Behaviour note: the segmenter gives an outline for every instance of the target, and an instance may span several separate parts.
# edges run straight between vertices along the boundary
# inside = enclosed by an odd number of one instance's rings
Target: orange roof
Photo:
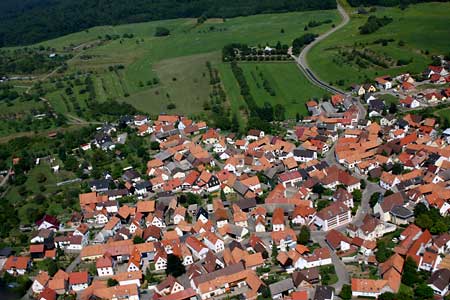
[[[155,201],[151,200],[147,200],[149,201],[138,201],[136,205],[137,211],[138,212],[144,213],[153,212],[155,211]]]
[[[256,253],[247,255],[244,257],[244,261],[246,268],[250,268],[264,264],[264,260],[261,253],[259,252]],[[237,250],[237,247],[236,248]]]
[[[272,222],[274,224],[285,224],[284,216],[284,212],[283,208],[279,207],[275,208],[273,213]]]
[[[10,256],[6,261],[3,267],[4,270],[8,270],[13,268],[20,269],[27,269],[28,265],[30,262],[30,258],[28,257],[22,257]]]
[[[352,290],[353,291],[368,293],[380,293],[384,287],[388,284],[388,280],[378,280],[368,279],[352,278],[351,282]]]
[[[159,115],[158,117],[158,121],[160,122],[173,123],[177,122],[179,119],[179,117],[175,115]]]
[[[123,272],[119,273],[112,277],[116,280],[120,282],[123,281],[138,279],[142,279],[142,273],[139,269],[139,271],[131,272]]]
[[[35,277],[35,281],[39,282],[42,286],[45,286],[49,280],[50,278],[48,272],[42,271],[40,271],[38,275]]]
[[[86,271],[82,271],[80,272],[73,272],[69,274],[69,283],[72,285],[87,283],[88,281],[88,272]]]
[[[130,284],[128,285],[118,285],[111,287],[96,288],[92,290],[92,292],[96,299],[112,300],[115,299],[128,299],[132,296],[137,296],[139,295],[138,288],[136,284]]]

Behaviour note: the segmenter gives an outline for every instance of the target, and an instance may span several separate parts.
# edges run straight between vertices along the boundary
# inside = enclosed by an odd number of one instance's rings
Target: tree
[[[390,292],[386,292],[382,294],[378,297],[378,300],[395,300],[397,299],[395,294]]]
[[[433,66],[441,66],[441,59],[437,56],[433,56],[431,64]]]
[[[278,249],[276,244],[274,242],[272,245],[272,260],[273,264],[276,264],[277,263]]]
[[[388,249],[386,244],[384,241],[380,240],[378,240],[377,243],[377,251],[375,254],[376,258],[379,263],[383,263],[384,262],[391,256],[392,252],[392,251]]]
[[[156,27],[155,34],[156,38],[157,37],[167,36],[170,35],[170,30],[164,27]]]
[[[276,104],[274,108],[274,119],[277,121],[281,121],[285,120],[285,108],[284,106],[280,104]]]
[[[433,221],[428,214],[420,214],[415,220],[416,225],[424,229],[431,229],[431,228],[433,225]]]
[[[108,278],[107,282],[107,286],[110,287],[116,286],[120,283],[115,279],[111,278]]]
[[[414,289],[414,293],[415,299],[420,299],[424,300],[433,299],[434,293],[432,288],[430,287],[425,283],[421,283]]]
[[[43,183],[47,180],[47,179],[46,175],[40,172],[40,174],[39,172],[36,176],[36,180],[37,182],[42,184]]]
[[[397,113],[398,109],[396,104],[395,103],[391,103],[389,107],[389,113],[392,114],[393,114]]]
[[[182,263],[182,261],[178,256],[171,254],[170,253],[167,257],[167,264],[166,275],[171,275],[175,277],[178,277],[182,275],[186,272],[185,267]]]
[[[236,113],[233,113],[231,121],[231,131],[236,133],[239,132],[239,123],[238,118]]]
[[[363,179],[361,179],[360,182],[360,186],[363,191],[366,187],[367,185],[367,184],[365,180]]]
[[[318,194],[320,198],[323,193],[324,193],[325,189],[321,184],[318,183],[314,185],[312,189],[312,192]]]
[[[297,239],[298,243],[305,245],[309,242],[310,238],[310,229],[306,226],[303,225],[300,230],[300,232]]]
[[[353,198],[354,202],[359,203],[361,202],[362,198],[362,194],[361,190],[357,189],[358,190],[354,190],[352,193]]]
[[[133,238],[133,244],[140,244],[145,243],[145,240],[141,237],[137,235]]]
[[[395,163],[392,168],[392,174],[397,175],[398,175],[402,174],[403,170],[404,169],[402,164],[400,163]]]
[[[158,150],[160,149],[160,145],[159,142],[155,141],[152,141],[150,144],[150,149],[153,150]]]
[[[341,299],[346,300],[350,300],[352,297],[352,290],[350,285],[346,284],[345,283],[342,287],[341,291],[339,295]]]
[[[369,201],[370,207],[372,208],[377,204],[380,197],[380,193],[378,192],[376,192],[372,194]]]
[[[412,287],[413,286],[420,281],[420,277],[418,272],[417,271],[417,265],[414,260],[410,257],[407,257],[406,261],[405,262],[402,277],[402,283],[405,283],[404,284]]]
[[[329,206],[330,205],[330,201],[326,200],[322,200],[318,201],[316,205],[317,211],[320,211],[325,208]]]

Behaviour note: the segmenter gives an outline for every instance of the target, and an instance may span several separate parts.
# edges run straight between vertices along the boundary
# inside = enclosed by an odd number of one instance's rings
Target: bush
[[[170,110],[172,110],[176,108],[176,105],[174,103],[170,103],[167,105],[167,109]]]
[[[155,31],[155,36],[158,37],[166,36],[170,35],[170,30],[164,27],[157,27]]]

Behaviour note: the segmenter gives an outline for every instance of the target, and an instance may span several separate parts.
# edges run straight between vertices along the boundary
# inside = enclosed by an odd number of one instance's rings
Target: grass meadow
[[[350,23],[343,28],[315,46],[310,52],[307,57],[309,65],[322,80],[336,84],[341,80],[340,85],[347,88],[354,83],[360,83],[366,78],[372,79],[377,76],[386,74],[395,75],[403,72],[420,73],[431,61],[431,56],[450,53],[450,44],[447,40],[450,36],[450,3],[428,3],[424,4],[411,5],[406,9],[377,7],[374,14],[379,17],[386,16],[393,18],[393,22],[370,34],[360,35],[358,28],[366,22],[368,16],[352,14]],[[366,68],[359,67],[355,62],[347,62],[339,52],[352,50],[353,48],[358,49],[368,48],[373,51],[374,55],[384,58],[388,58],[395,63],[400,59],[413,59],[410,64],[398,67],[391,63],[387,68],[377,66],[369,63]],[[381,39],[394,39],[386,46],[374,43]],[[399,45],[399,41],[403,41],[403,46]]]

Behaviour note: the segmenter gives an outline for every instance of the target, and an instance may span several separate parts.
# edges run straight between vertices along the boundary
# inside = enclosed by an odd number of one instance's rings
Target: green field
[[[68,74],[83,72],[92,72],[98,101],[113,99],[129,103],[141,110],[154,114],[167,111],[167,103],[175,103],[176,107],[173,112],[188,114],[203,113],[202,104],[209,100],[211,89],[205,61],[209,61],[220,71],[220,75],[226,85],[227,97],[233,110],[237,111],[242,104],[238,91],[233,91],[229,69],[221,63],[221,51],[224,45],[234,42],[246,43],[255,46],[275,45],[279,41],[290,45],[292,40],[304,34],[304,25],[313,20],[319,21],[330,20],[336,25],[341,20],[336,10],[326,11],[296,12],[291,13],[260,15],[227,19],[212,19],[198,26],[195,19],[180,19],[114,26],[97,27],[39,44],[54,48],[58,51],[73,53],[74,57],[68,63]],[[65,90],[51,92],[48,97],[56,110],[66,114],[70,110],[59,95]],[[169,37],[154,37],[155,27],[162,26],[170,29],[171,33]],[[320,34],[330,29],[332,24],[324,24],[307,31]],[[99,38],[107,35],[119,35],[118,39],[100,42]],[[108,66],[124,65],[124,69],[109,71]],[[157,85],[147,83],[155,78],[160,81]],[[122,38],[123,34],[133,34],[133,38]],[[266,72],[280,72],[271,67]],[[296,71],[296,76],[301,77],[301,73]],[[289,88],[298,88],[292,84]],[[289,97],[291,91],[285,91]],[[274,78],[280,74],[272,74]],[[280,89],[288,86],[283,84]],[[279,95],[284,95],[281,89]]]
[[[377,76],[386,74],[395,75],[403,72],[420,73],[431,61],[431,55],[446,54],[450,52],[450,44],[447,39],[450,35],[450,3],[428,3],[424,4],[412,5],[403,11],[398,8],[386,8],[378,7],[374,14],[379,17],[386,16],[393,18],[393,22],[370,34],[360,35],[358,28],[366,22],[367,16],[352,14],[350,23],[343,28],[315,46],[308,55],[308,62],[311,67],[321,79],[336,84],[340,80],[345,80],[339,84],[347,88],[354,83],[361,83],[367,78],[372,79]],[[380,57],[389,60],[389,68],[384,68],[370,63],[365,67],[360,67],[353,61],[347,61],[339,52],[352,51],[353,49],[361,50],[367,48],[373,51],[372,56]],[[402,67],[395,66],[398,59],[412,59],[411,63]],[[386,46],[373,43],[379,39],[395,39]],[[400,41],[404,42],[403,46],[398,45]]]
[[[296,64],[292,63],[241,63],[240,65],[243,70],[250,88],[253,97],[259,106],[263,106],[264,102],[268,102],[274,104],[281,104],[285,107],[286,113],[286,117],[294,118],[298,112],[303,115],[307,115],[307,111],[305,103],[312,98],[320,98],[327,93],[311,83],[304,77]],[[274,97],[267,92],[263,85],[264,79],[268,82],[275,92]]]

